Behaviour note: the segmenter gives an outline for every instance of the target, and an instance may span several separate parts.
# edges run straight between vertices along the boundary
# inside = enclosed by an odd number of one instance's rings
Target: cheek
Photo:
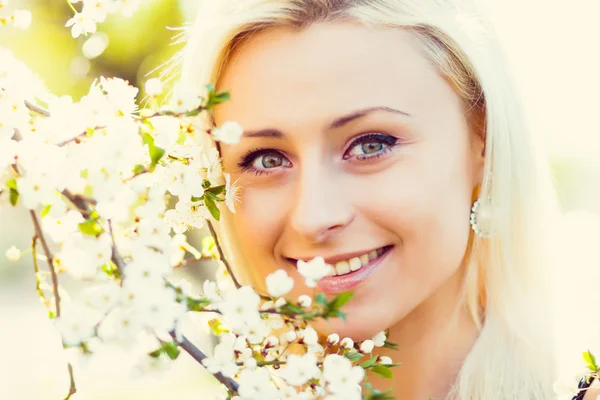
[[[229,225],[235,234],[238,249],[248,264],[248,268],[253,272],[253,283],[260,286],[264,283],[264,279],[272,270],[272,256],[274,247],[282,232],[286,203],[287,194],[280,189],[267,189],[245,188],[241,194],[241,201],[236,208],[236,214],[229,214]]]

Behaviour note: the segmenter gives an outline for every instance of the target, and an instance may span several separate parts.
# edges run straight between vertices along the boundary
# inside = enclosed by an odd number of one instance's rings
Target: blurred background
[[[533,129],[543,136],[565,217],[563,223],[564,271],[581,268],[579,289],[565,294],[572,302],[561,302],[559,308],[573,320],[588,317],[581,295],[584,291],[597,292],[597,287],[585,287],[600,270],[597,249],[600,241],[600,126],[598,119],[600,84],[600,58],[598,51],[600,4],[597,0],[485,0],[484,4],[492,17],[511,63]],[[88,92],[91,83],[97,76],[120,77],[141,88],[147,79],[158,76],[158,72],[147,75],[175,54],[182,45],[170,45],[177,32],[166,27],[179,27],[194,18],[198,0],[143,0],[140,8],[131,19],[111,14],[95,35],[73,39],[64,24],[73,14],[65,0],[11,0],[9,9],[0,9],[0,16],[12,8],[28,8],[33,14],[33,25],[26,31],[0,26],[0,46],[11,49],[16,57],[26,62],[43,80],[53,93],[73,96],[75,101]],[[66,393],[67,379],[59,338],[47,320],[45,310],[36,297],[31,256],[26,254],[20,261],[9,263],[3,255],[12,244],[23,250],[29,247],[32,231],[27,214],[8,208],[0,211],[0,399],[58,399]],[[145,380],[131,381],[124,373],[125,364],[99,362],[78,378],[80,393],[76,399],[100,400],[111,399],[211,399],[211,388],[206,386],[207,376],[198,365],[182,356],[183,360],[166,373]],[[565,354],[574,354],[575,358],[566,362],[576,364],[585,347],[582,343],[600,332],[577,332],[570,323],[558,323],[560,335],[581,335],[557,344]],[[214,270],[212,265],[197,265],[182,271],[182,276],[198,284]],[[202,324],[198,323],[185,332],[202,347],[211,344],[203,335]],[[562,285],[568,277],[559,272],[557,291],[564,292],[569,285]],[[110,354],[106,359],[114,360],[119,354]]]

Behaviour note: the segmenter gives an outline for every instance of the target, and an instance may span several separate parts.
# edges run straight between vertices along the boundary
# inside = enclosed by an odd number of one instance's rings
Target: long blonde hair
[[[479,198],[489,199],[493,207],[494,238],[470,237],[466,256],[467,264],[464,286],[464,303],[480,331],[478,339],[462,366],[455,384],[447,398],[454,400],[489,400],[500,399],[545,400],[552,397],[553,368],[548,283],[548,257],[544,246],[548,223],[556,209],[547,166],[536,145],[534,136],[528,132],[506,63],[493,31],[471,2],[451,0],[214,0],[202,2],[197,19],[188,32],[187,44],[182,54],[180,83],[200,89],[209,82],[217,85],[234,47],[254,33],[275,26],[288,26],[300,29],[316,22],[353,21],[368,26],[385,26],[409,30],[419,38],[425,55],[460,96],[468,107],[473,130],[485,138],[485,176],[479,190]]]

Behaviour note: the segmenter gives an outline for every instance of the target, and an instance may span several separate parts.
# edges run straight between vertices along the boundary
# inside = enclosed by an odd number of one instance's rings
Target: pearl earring
[[[471,210],[470,219],[471,228],[475,232],[478,237],[483,238],[488,238],[492,237],[494,233],[492,228],[491,207],[489,202],[482,203],[478,198],[474,203]]]

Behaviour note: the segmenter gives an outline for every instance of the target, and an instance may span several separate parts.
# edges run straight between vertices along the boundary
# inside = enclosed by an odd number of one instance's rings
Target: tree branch
[[[215,230],[210,220],[207,220],[207,224],[212,235],[215,241],[215,244],[218,250],[221,261],[224,263],[226,269],[230,275],[237,289],[241,287],[239,282],[236,278],[229,264],[224,255],[222,248],[220,244]]]
[[[54,295],[55,300],[55,304],[56,316],[60,317],[61,312],[60,305],[60,297],[58,289],[58,279],[55,268],[54,268],[52,255],[46,241],[41,229],[39,222],[34,210],[30,210],[30,214],[32,218],[35,230],[35,236],[40,240],[45,256],[46,256],[51,276]]]
[[[179,345],[183,349],[193,358],[202,365],[202,361],[208,357],[204,353],[193,344],[183,335],[181,341],[177,341],[177,336],[174,331],[169,332],[171,336]],[[226,377],[220,373],[213,374],[216,378],[220,382],[224,385],[232,392],[234,392],[230,394],[237,394],[239,387],[238,383],[232,379]]]

